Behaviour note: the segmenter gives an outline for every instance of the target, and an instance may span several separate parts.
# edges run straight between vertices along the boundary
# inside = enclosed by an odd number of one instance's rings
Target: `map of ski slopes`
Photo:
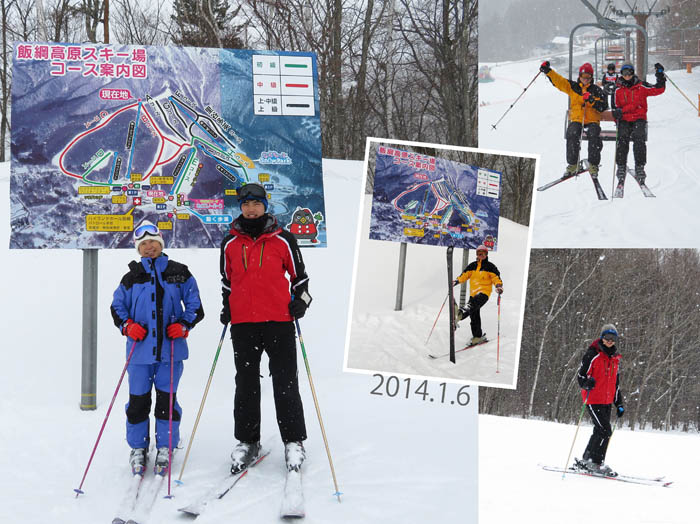
[[[160,226],[168,248],[217,247],[240,211],[235,190],[250,181],[262,184],[268,192],[269,211],[277,217],[280,225],[294,234],[302,247],[326,247],[326,231],[321,162],[321,135],[315,54],[307,53],[168,47],[16,42],[13,53],[11,175],[11,248],[132,248],[132,230],[145,218]]]
[[[377,149],[373,197],[369,238],[418,244],[476,248],[482,243],[493,250],[497,249],[500,208],[500,185],[501,173],[469,165],[398,149],[385,145],[379,145]]]

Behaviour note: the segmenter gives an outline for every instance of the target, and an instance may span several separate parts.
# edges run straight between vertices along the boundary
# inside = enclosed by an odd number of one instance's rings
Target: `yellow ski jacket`
[[[580,82],[568,80],[551,69],[546,75],[555,87],[569,96],[569,121],[587,124],[594,123],[600,124],[601,116],[601,112],[605,111],[608,107],[606,97],[601,88],[591,82],[587,87]],[[583,94],[589,91],[594,100],[593,104],[587,103],[584,104]]]

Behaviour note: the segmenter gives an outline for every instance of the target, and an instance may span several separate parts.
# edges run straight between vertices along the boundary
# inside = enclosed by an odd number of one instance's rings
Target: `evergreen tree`
[[[188,47],[204,47],[241,48],[245,45],[240,35],[245,29],[246,23],[235,24],[234,21],[241,9],[241,4],[232,12],[228,0],[174,0],[173,7],[175,13],[170,17],[174,23],[172,31],[172,40],[177,45]]]

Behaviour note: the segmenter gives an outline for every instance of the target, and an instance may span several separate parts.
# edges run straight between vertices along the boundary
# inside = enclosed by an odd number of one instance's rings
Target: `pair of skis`
[[[212,502],[221,499],[235,487],[242,478],[246,476],[250,469],[258,464],[269,455],[269,450],[264,450],[260,455],[249,467],[239,473],[228,476],[193,503],[179,509],[179,511],[193,516],[200,516]],[[287,472],[280,512],[280,517],[284,519],[299,518],[305,518],[304,499],[301,472],[292,470]]]
[[[148,517],[161,489],[164,479],[167,474],[156,473],[151,482],[145,482],[145,472],[141,472],[133,475],[115,516],[112,521],[112,524],[137,524]]]
[[[471,348],[485,344],[491,341],[484,336],[484,340],[474,344],[469,344],[464,347],[460,349],[455,350],[455,353],[471,349]],[[438,355],[428,354],[428,357],[432,359],[437,359],[446,357],[450,356],[450,353],[447,353]]]
[[[559,178],[552,181],[537,188],[538,191],[543,191],[570,179],[589,171],[590,165],[588,160],[584,159],[579,162],[576,172],[572,173],[566,173]],[[638,184],[644,196],[649,198],[655,196],[648,186],[639,178],[634,170],[628,168],[627,172]],[[591,175],[591,177],[597,196],[599,200],[607,200],[607,197],[599,181],[597,176]],[[624,186],[625,178],[619,181],[613,193],[613,199],[623,198],[624,194]]]
[[[655,196],[645,183],[645,182],[641,180],[633,169],[627,167],[627,175],[631,176],[638,184],[644,196],[648,198]],[[613,198],[619,199],[624,197],[624,190],[625,176],[624,178],[619,179],[613,195]]]
[[[583,469],[578,469],[571,467],[564,469],[559,467],[543,465],[542,469],[546,471],[589,477],[604,479],[627,483],[651,486],[669,487],[674,482],[666,480],[664,476],[652,477],[646,477],[615,474],[614,476],[594,473]]]
[[[543,191],[572,178],[574,178],[584,173],[589,172],[590,164],[586,158],[579,161],[576,172],[570,173],[566,172],[559,178],[537,188],[537,191]],[[591,179],[593,183],[597,196],[599,200],[607,200],[607,197],[596,175],[591,174]]]

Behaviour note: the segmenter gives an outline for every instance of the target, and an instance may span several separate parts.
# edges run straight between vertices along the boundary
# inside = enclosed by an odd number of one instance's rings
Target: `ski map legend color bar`
[[[255,115],[310,116],[315,116],[315,111],[312,57],[279,55],[252,55],[253,75],[254,111]]]

